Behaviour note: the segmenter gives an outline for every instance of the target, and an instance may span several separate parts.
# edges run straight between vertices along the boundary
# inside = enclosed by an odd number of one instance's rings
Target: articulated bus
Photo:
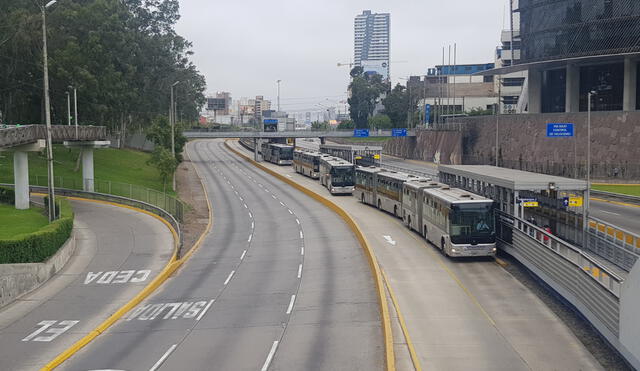
[[[422,233],[423,219],[423,197],[422,190],[428,188],[437,188],[443,185],[439,183],[428,179],[420,179],[406,182],[403,184],[402,207],[402,218],[405,224],[408,228],[420,233]]]
[[[495,256],[496,250],[494,207],[493,200],[482,197],[457,188],[451,188],[447,185],[442,184],[439,188],[422,188],[422,235],[429,241],[441,249],[444,255],[455,257],[460,256]]]
[[[309,177],[313,179],[318,179],[320,170],[320,159],[326,155],[319,152],[308,150],[304,150],[296,149],[293,154],[293,162],[294,170],[298,173],[302,174]]]
[[[262,143],[262,155],[264,160],[278,165],[291,165],[293,160],[293,146],[283,144],[275,143],[266,143]]]
[[[320,158],[319,175],[320,184],[324,186],[329,190],[331,194],[352,194],[354,190],[355,166],[351,163],[342,159],[330,156],[325,156]]]
[[[404,173],[380,169],[373,167],[359,167],[356,171],[357,195],[363,203],[369,204],[392,214],[397,217],[401,217],[403,188],[403,184],[408,181],[431,180]]]

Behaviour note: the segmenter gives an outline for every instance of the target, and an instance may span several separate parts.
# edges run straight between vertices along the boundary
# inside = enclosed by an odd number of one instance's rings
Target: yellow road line
[[[422,368],[409,334],[404,318],[401,312],[393,290],[385,273],[384,270],[381,270],[382,275],[385,283],[390,295],[393,304],[398,317],[399,322],[407,344],[409,351],[414,367],[415,371],[422,371]]]
[[[495,259],[496,263],[504,268],[505,267],[509,265],[507,262],[497,257]]]
[[[607,186],[640,186],[640,183],[631,184],[627,183],[591,183],[592,185]]]
[[[364,234],[359,227],[346,211],[328,199],[310,190],[288,178],[260,164],[249,157],[232,148],[226,139],[225,145],[229,150],[265,172],[275,177],[324,205],[343,219],[355,235],[364,251],[368,259],[376,285],[381,315],[385,349],[385,362],[387,371],[395,371],[395,359],[393,345],[393,339],[389,311],[381,270],[376,258]]]
[[[640,208],[640,205],[622,202],[617,201],[613,201],[599,198],[593,197],[591,197],[592,202],[593,201],[604,202],[619,205],[621,206],[634,207]]]
[[[77,197],[68,197],[69,199],[107,204],[137,211],[150,215],[162,221],[171,231],[174,237],[174,252],[171,258],[167,264],[159,274],[131,300],[125,304],[93,330],[57,356],[43,367],[41,371],[53,370],[105,331],[129,311],[135,307],[163,284],[193,253],[200,245],[206,234],[210,231],[212,224],[212,207],[206,189],[203,185],[210,218],[206,228],[187,255],[178,260],[177,257],[177,248],[179,241],[177,233],[173,227],[164,219],[150,212],[130,206],[99,200],[84,199]]]

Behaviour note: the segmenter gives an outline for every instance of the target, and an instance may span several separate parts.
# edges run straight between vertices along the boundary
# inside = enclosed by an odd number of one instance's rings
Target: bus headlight
[[[493,249],[492,247],[492,252],[496,252],[497,250],[498,249],[494,247]]]
[[[452,253],[456,253],[458,251],[454,248],[451,249]]]

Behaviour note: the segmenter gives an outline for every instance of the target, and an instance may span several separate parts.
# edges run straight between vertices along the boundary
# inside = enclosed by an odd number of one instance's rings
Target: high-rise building
[[[356,16],[354,22],[354,60],[355,66],[360,66],[364,68],[365,73],[378,73],[382,75],[384,80],[389,78],[390,38],[390,13],[373,13],[369,10],[364,10],[362,14]]]

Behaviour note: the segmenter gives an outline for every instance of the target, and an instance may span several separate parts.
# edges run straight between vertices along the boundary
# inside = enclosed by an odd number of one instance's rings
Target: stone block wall
[[[398,138],[391,139],[384,144],[384,153],[399,157],[422,160],[432,162],[446,164],[461,164],[463,152],[463,137],[462,132],[454,131],[417,130],[416,137]]]

